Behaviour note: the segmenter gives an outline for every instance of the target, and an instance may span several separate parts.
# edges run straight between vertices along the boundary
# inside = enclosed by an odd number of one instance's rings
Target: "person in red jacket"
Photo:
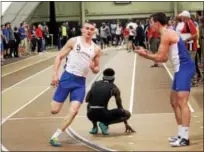
[[[126,48],[128,50],[128,36],[129,36],[129,29],[127,27],[124,28],[124,30],[123,30],[123,37],[124,37],[125,42],[127,45],[126,45]],[[127,25],[126,25],[127,26]]]
[[[39,24],[37,29],[36,30],[36,35],[38,47],[38,51],[37,49],[38,53],[40,53],[42,52],[41,48],[42,46],[42,42],[43,34],[41,24]]]
[[[191,16],[189,12],[187,11],[183,11],[179,16],[181,17],[184,23],[184,26],[182,30],[181,31],[182,34],[189,34],[189,36],[186,36],[184,39],[186,46],[191,55],[191,56],[195,63],[197,76],[195,75],[193,80],[192,82],[192,86],[194,87],[198,85],[198,81],[201,77],[201,73],[199,69],[197,60],[196,59],[196,54],[198,47],[197,42],[198,34],[196,29],[196,25],[193,22],[191,18]]]

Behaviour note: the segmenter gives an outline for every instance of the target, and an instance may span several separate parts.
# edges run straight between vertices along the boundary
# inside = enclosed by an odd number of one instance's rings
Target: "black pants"
[[[12,57],[13,52],[14,54],[15,46],[15,40],[10,40],[8,44],[9,45],[10,51],[9,56]]]
[[[199,62],[200,60],[201,62],[201,48],[198,48],[196,55],[196,56]]]
[[[36,48],[37,42],[37,38],[32,38],[31,40],[32,46],[31,51],[34,52]]]
[[[127,114],[126,111],[125,111],[121,109],[115,109],[109,110],[104,108],[98,109],[99,108],[95,109],[89,108],[89,105],[87,109],[88,110],[87,115],[88,119],[92,122],[95,127],[97,122],[101,122],[108,126],[108,125],[116,123],[124,122],[124,121],[129,119],[130,118],[130,114]]]
[[[63,36],[62,43],[62,47],[66,44],[67,40],[68,40],[66,36]]]
[[[135,46],[141,46],[145,48],[144,39],[144,37],[136,37],[135,40]]]
[[[41,50],[42,46],[42,39],[40,37],[37,41],[38,45],[38,53],[43,51],[42,50],[42,48]]]
[[[107,46],[108,44],[108,38],[101,38],[101,49],[104,49],[106,44]]]
[[[116,35],[116,41],[115,46],[119,46],[118,45],[122,36],[120,35]]]
[[[16,57],[20,56],[17,54],[19,54],[18,50],[20,42],[21,41],[16,41],[15,44],[14,52],[14,56]]]
[[[198,63],[199,59],[199,52],[197,50],[195,57],[195,62],[196,72],[198,77],[201,77],[201,74]]]

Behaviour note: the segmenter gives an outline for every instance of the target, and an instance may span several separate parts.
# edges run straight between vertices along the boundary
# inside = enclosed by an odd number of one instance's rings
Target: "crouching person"
[[[128,123],[127,121],[131,116],[130,112],[124,109],[123,110],[122,101],[120,95],[120,91],[116,85],[114,83],[115,77],[115,73],[113,69],[109,68],[103,71],[103,80],[97,81],[92,85],[92,87],[88,93],[86,97],[86,102],[88,103],[87,108],[87,115],[88,119],[92,122],[93,126],[92,130],[88,133],[93,134],[97,134],[98,132],[98,127],[97,123],[99,122],[99,126],[101,130],[103,135],[109,135],[108,130],[108,126],[112,124],[124,122],[126,130],[126,132],[135,132]],[[115,96],[117,107],[116,109],[108,110],[108,103],[110,99],[113,96]]]

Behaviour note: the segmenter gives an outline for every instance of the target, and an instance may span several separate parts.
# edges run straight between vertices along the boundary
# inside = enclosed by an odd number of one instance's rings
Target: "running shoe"
[[[61,145],[60,140],[59,142],[59,138],[55,137],[56,138],[50,139],[49,143],[53,146],[56,147],[60,147]]]

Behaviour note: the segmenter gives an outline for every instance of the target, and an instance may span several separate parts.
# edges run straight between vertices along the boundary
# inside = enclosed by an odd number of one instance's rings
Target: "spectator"
[[[78,21],[76,28],[76,36],[80,36],[81,34],[81,28],[82,28],[80,23]]]
[[[1,62],[2,62],[6,61],[4,59],[4,51],[5,53],[4,48],[4,43],[3,42],[5,38],[3,34],[2,29],[2,28],[5,26],[1,25],[1,31],[0,29],[1,38],[0,42],[1,46]]]
[[[43,22],[42,27],[41,25],[43,34],[42,43],[42,49],[41,47],[42,51],[46,50],[47,40],[48,42],[49,36],[49,30],[47,24],[46,26],[46,22]]]
[[[97,44],[97,37],[99,36],[99,32],[97,28],[95,23],[93,24],[95,28],[95,32],[93,36],[92,37],[93,42],[96,44]]]
[[[119,24],[117,24],[116,31],[116,41],[115,46],[118,46],[120,41],[121,43],[122,41],[122,35],[123,31],[122,30],[122,26]]]
[[[42,42],[43,34],[41,24],[39,24],[37,29],[36,30],[36,35],[38,47],[38,50],[37,50],[40,55],[42,52]]]
[[[172,19],[171,18],[168,22],[168,28],[174,30],[174,24]]]
[[[68,39],[68,35],[67,30],[64,22],[61,27],[62,33],[62,47],[65,45]]]
[[[107,46],[108,44],[108,33],[109,35],[108,31],[108,27],[105,22],[103,22],[101,28],[100,26],[100,31],[101,45],[101,49],[104,49],[106,44]]]
[[[136,35],[135,44],[136,46],[140,46],[145,47],[144,40],[145,40],[144,31],[143,27],[141,26],[141,22],[137,21],[137,26],[138,24],[136,31]]]
[[[58,37],[58,49],[59,51],[62,47],[62,24],[60,28],[59,26]]]
[[[31,50],[34,54],[35,53],[37,45],[37,40],[36,31],[36,27],[37,26],[33,25],[31,31],[31,38],[32,36],[31,41],[31,45],[32,43],[31,47],[32,45]]]
[[[201,57],[200,61],[201,59],[201,63],[200,67],[204,70],[204,63],[203,65],[204,61],[204,56],[203,58],[204,54],[204,15],[202,15],[200,14],[198,18],[199,20],[199,25],[200,39],[201,53]]]
[[[16,42],[15,38],[14,33],[11,27],[11,23],[7,23],[8,25],[9,39],[9,44],[8,42],[10,51],[9,54],[10,59],[14,53],[15,49],[15,42]]]
[[[15,39],[15,43],[14,47],[15,45],[14,50],[14,57],[19,57],[19,45],[21,41],[19,31],[18,33],[18,28],[16,27],[14,27],[14,35]]]
[[[76,35],[76,28],[74,26],[71,30],[70,38],[71,37],[75,37]]]
[[[26,50],[28,47],[27,40],[27,36],[25,28],[25,24],[23,22],[22,24],[21,22],[20,27],[18,31],[20,35],[21,42],[20,43],[20,51],[19,55],[26,55],[26,54],[28,50]]]
[[[4,44],[5,54],[5,58],[8,58],[9,56],[9,36],[8,25],[9,27],[8,23],[6,23],[2,30],[5,40],[4,38]]]
[[[128,41],[129,33],[129,29],[127,27],[127,23],[125,27],[124,26],[123,35],[126,46],[126,50],[128,50]]]
[[[194,59],[196,68],[197,77],[195,76],[192,82],[192,86],[197,86],[198,84],[198,80],[200,80],[201,76],[200,69],[199,71],[198,63],[196,59],[196,53],[198,48],[197,43],[197,36],[198,38],[196,27],[192,20],[191,21],[191,16],[189,12],[187,11],[183,11],[180,15],[182,19],[184,22],[184,26],[181,32],[181,33],[188,34],[184,37],[183,38],[185,42],[187,47],[191,54],[191,57]],[[191,46],[192,44],[192,48]]]

